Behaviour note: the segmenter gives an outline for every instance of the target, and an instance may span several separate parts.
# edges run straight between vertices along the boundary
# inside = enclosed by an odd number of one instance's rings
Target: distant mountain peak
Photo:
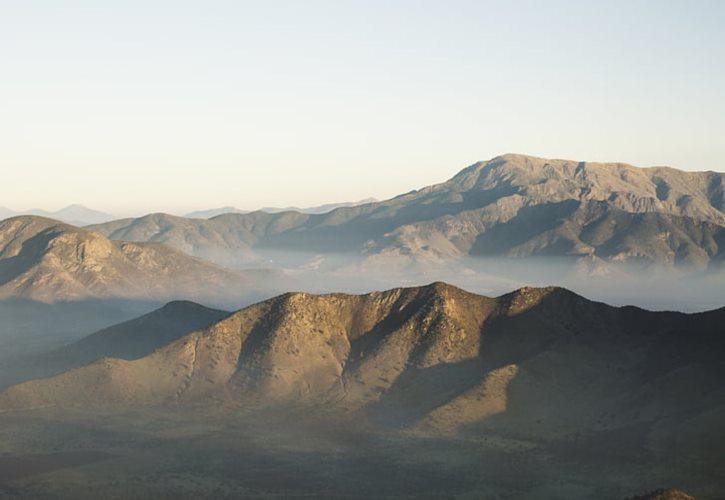
[[[184,215],[184,217],[188,218],[205,219],[209,219],[220,215],[227,214],[239,214],[248,213],[248,211],[242,210],[237,208],[233,206],[225,206],[219,208],[204,210],[200,210],[191,212]]]
[[[255,248],[278,251],[304,251],[322,254],[353,253],[366,257],[388,255],[411,261],[479,256],[523,257],[554,256],[599,267],[634,262],[650,265],[703,268],[725,260],[725,173],[689,172],[663,167],[640,168],[622,163],[602,163],[542,158],[528,155],[510,153],[468,166],[447,181],[415,190],[384,201],[341,207],[322,213],[285,212],[280,214],[257,211],[246,214],[223,214],[207,220],[178,218],[162,223],[146,218],[130,219],[92,226],[110,238],[140,241],[161,241],[193,255],[210,258],[223,265],[238,264],[240,254],[252,261]]]
[[[300,208],[295,206],[281,207],[263,207],[257,210],[251,211],[242,210],[232,206],[227,206],[213,209],[190,212],[184,216],[188,218],[211,219],[222,215],[233,214],[245,214],[257,212],[262,212],[270,214],[274,214],[288,212],[297,212],[310,215],[319,215],[328,213],[338,208],[349,207],[353,207],[369,203],[373,203],[377,201],[375,198],[367,198],[354,202],[350,202],[332,203],[309,207]]]
[[[109,214],[97,210],[91,209],[81,204],[72,204],[56,211],[50,211],[39,209],[34,209],[18,212],[3,208],[0,208],[0,218],[6,218],[19,215],[32,215],[46,217],[58,220],[76,226],[82,226],[107,222],[116,218]]]
[[[198,308],[206,308],[199,303],[188,300],[174,300],[169,302],[168,302],[161,307],[158,311],[170,311],[191,309]]]

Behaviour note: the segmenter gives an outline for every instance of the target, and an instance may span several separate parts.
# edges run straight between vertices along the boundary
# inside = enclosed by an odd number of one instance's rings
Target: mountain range
[[[322,404],[343,409],[379,426],[435,435],[481,435],[493,432],[541,442],[577,442],[610,449],[638,447],[654,454],[674,451],[716,461],[716,455],[725,445],[720,423],[725,415],[725,391],[720,382],[725,376],[723,365],[725,308],[700,314],[651,312],[633,307],[618,308],[591,301],[562,288],[523,288],[496,298],[475,295],[442,282],[420,287],[402,288],[362,295],[290,293],[247,307],[187,335],[171,334],[159,324],[174,320],[174,314],[155,314],[161,322],[139,334],[134,327],[100,335],[119,343],[146,337],[140,350],[134,348],[132,359],[156,345],[172,340],[153,353],[132,361],[108,358],[54,377],[22,383],[0,393],[0,409],[54,405],[62,407],[113,407],[121,405],[238,401],[256,405]],[[200,310],[206,322],[223,313]]]
[[[0,299],[21,298],[45,302],[67,301],[71,300],[120,298],[150,300],[160,300],[180,297],[203,300],[227,300],[231,297],[243,297],[253,284],[256,291],[268,285],[274,287],[275,278],[272,272],[262,271],[232,272],[200,259],[194,258],[161,244],[132,242],[110,241],[98,233],[39,216],[20,216],[0,221]]]
[[[112,215],[89,208],[79,204],[74,204],[56,211],[48,211],[40,209],[33,209],[25,211],[15,211],[4,207],[0,207],[0,220],[21,215],[33,215],[55,219],[76,226],[82,226],[106,222],[116,219]]]
[[[285,208],[273,207],[264,207],[259,210],[269,213],[276,213],[289,211],[293,211],[310,214],[322,214],[327,213],[335,209],[343,207],[351,207],[376,202],[376,198],[369,198],[355,202],[330,203],[312,207],[302,208],[290,206]],[[240,214],[249,213],[250,211],[244,210],[231,206],[227,206],[214,209],[195,211],[184,215],[185,218],[196,218],[207,219],[215,217],[219,215],[234,213]]]
[[[620,163],[597,163],[548,159],[509,154],[469,166],[447,181],[407,193],[388,200],[349,207],[341,207],[324,214],[303,213],[298,211],[226,213],[207,220],[182,218],[164,214],[151,214],[140,218],[122,219],[90,227],[113,240],[161,242],[184,252],[230,266],[253,259],[255,251],[303,251],[321,253],[346,252],[368,257],[385,256],[411,260],[447,259],[468,256],[540,257],[564,257],[583,262],[654,264],[704,269],[721,266],[725,256],[725,174],[714,172],[687,172],[665,167],[640,168]]]

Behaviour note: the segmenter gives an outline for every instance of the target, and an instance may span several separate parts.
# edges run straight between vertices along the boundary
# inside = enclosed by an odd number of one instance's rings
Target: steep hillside
[[[250,259],[250,249],[396,255],[414,259],[488,255],[519,257],[534,256],[560,256],[601,261],[658,263],[663,265],[705,267],[723,262],[725,254],[725,174],[713,172],[687,172],[665,167],[640,168],[618,163],[606,164],[544,159],[520,155],[504,155],[466,168],[446,182],[415,191],[384,201],[340,208],[324,214],[307,214],[293,211],[274,214],[259,212],[220,215],[208,220],[187,220],[159,214],[98,225],[92,228],[113,239],[133,241],[162,241],[182,251],[228,264],[230,260]]]
[[[631,307],[617,308],[593,302],[560,288],[525,288],[497,298],[482,297],[439,282],[428,286],[359,295],[290,293],[240,310],[213,325],[180,338],[149,356],[133,361],[108,358],[52,378],[19,384],[0,394],[0,405],[7,408],[59,405],[86,406],[197,401],[209,398],[252,401],[266,405],[291,402],[323,404],[363,413],[377,425],[434,434],[495,432],[548,441],[579,440],[588,434],[611,435],[609,446],[617,446],[620,439],[640,439],[649,450],[675,446],[684,451],[703,446],[705,455],[725,448],[725,436],[717,430],[725,410],[722,357],[725,353],[725,309],[700,314],[654,313]]]
[[[129,360],[141,358],[183,336],[217,322],[229,314],[227,311],[209,308],[193,302],[185,301],[173,301],[158,309],[142,316],[101,330],[45,356],[44,355],[45,366],[52,366],[55,372],[85,365],[103,357],[111,357]]]
[[[98,233],[44,218],[32,216],[21,216],[0,222],[0,299],[13,298],[25,298],[45,302],[91,299],[124,298],[164,300],[169,298],[184,297],[201,300],[212,298],[222,298],[241,293],[258,279],[264,279],[264,273],[233,273],[160,244],[110,241]]]

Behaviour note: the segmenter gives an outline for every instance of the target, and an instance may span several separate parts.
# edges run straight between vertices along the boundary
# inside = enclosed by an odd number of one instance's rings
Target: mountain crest
[[[559,306],[569,308],[576,302],[588,302],[587,300],[575,293],[565,288],[556,286],[540,287],[530,287],[526,286],[516,290],[500,297],[501,300],[509,314],[518,314],[538,306],[542,305],[545,301],[550,303],[554,302]]]
[[[163,222],[152,216],[110,222],[92,227],[110,238],[137,241],[161,241],[183,251],[227,266],[260,261],[255,251],[308,251],[322,254],[351,253],[370,260],[390,256],[405,262],[473,256],[504,256],[508,257],[555,256],[600,265],[631,262],[679,267],[705,268],[725,260],[725,174],[710,172],[687,172],[665,167],[640,168],[622,163],[600,163],[539,158],[525,155],[506,154],[467,167],[446,182],[422,188],[384,201],[339,208],[328,213],[312,214],[298,212],[226,214],[207,220],[164,217]]]
[[[602,414],[611,414],[605,424],[624,427],[657,419],[666,408],[691,400],[691,392],[680,385],[695,372],[698,387],[705,394],[721,391],[722,357],[709,351],[722,348],[722,312],[691,315],[649,312],[630,308],[615,308],[587,300],[559,287],[523,288],[498,298],[487,298],[438,282],[421,287],[401,288],[362,295],[290,293],[252,305],[178,338],[149,354],[131,361],[107,358],[51,378],[21,383],[0,393],[0,406],[3,410],[48,405],[88,406],[226,400],[261,406],[296,403],[327,404],[397,426],[426,431],[451,432],[516,422],[539,438],[543,429],[555,434],[575,421],[597,430],[603,427]],[[120,332],[125,339],[145,324],[141,318]],[[636,412],[631,409],[631,401],[638,401]],[[146,329],[155,333],[161,324]]]

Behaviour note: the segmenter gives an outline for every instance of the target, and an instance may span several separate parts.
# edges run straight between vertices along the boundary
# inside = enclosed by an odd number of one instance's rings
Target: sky
[[[621,161],[641,166],[669,165],[688,170],[725,170],[725,2],[719,1],[375,1],[120,1],[0,1],[0,205],[19,210],[37,207],[53,210],[77,202],[121,216],[160,211],[174,213],[230,205],[249,210],[263,206],[305,206],[375,197],[381,199],[448,179],[467,165],[508,152],[577,160]]]

